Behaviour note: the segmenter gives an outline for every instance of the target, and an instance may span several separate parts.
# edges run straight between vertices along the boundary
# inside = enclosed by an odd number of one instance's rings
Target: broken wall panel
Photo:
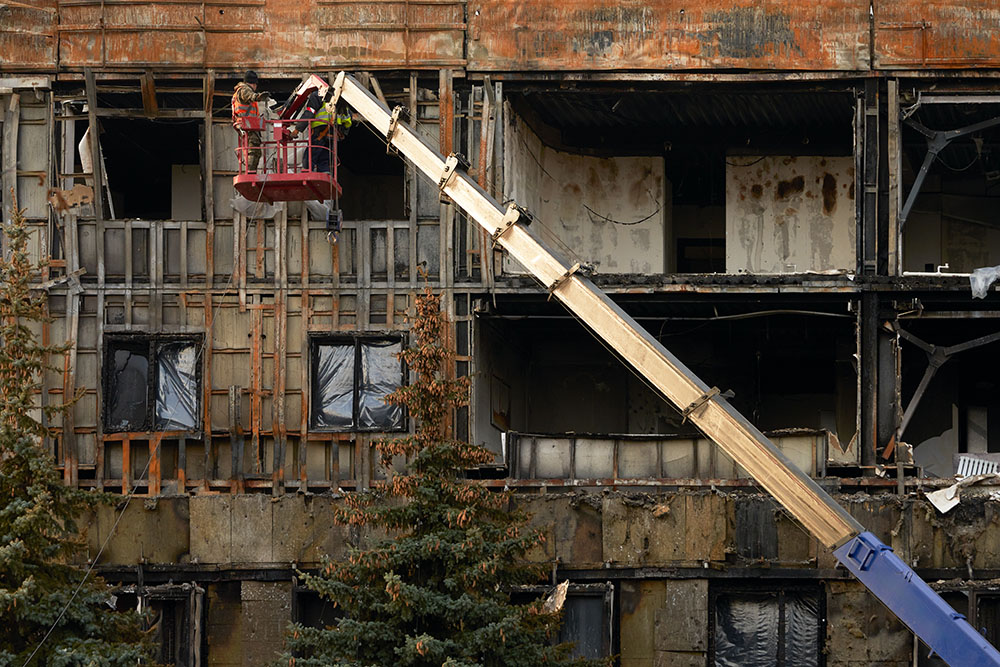
[[[985,0],[971,4],[962,0],[945,0],[940,2],[915,4],[904,0],[880,0],[873,4],[874,67],[880,69],[906,68],[919,69],[931,69],[995,67],[1000,63],[1000,4],[995,0]]]
[[[632,0],[611,7],[577,0],[552,0],[530,3],[511,3],[500,0],[470,0],[468,11],[470,25],[468,33],[469,69],[487,71],[520,70],[573,70],[754,69],[858,71],[868,68],[869,4],[858,0],[842,0],[816,4],[779,0],[762,5],[733,6],[729,3],[703,3],[698,6],[676,0],[659,0],[651,3]]]
[[[790,273],[834,271],[853,271],[856,265],[855,250],[855,196],[854,159],[850,157],[766,156],[762,157],[734,157],[726,162],[726,269],[728,273]]]

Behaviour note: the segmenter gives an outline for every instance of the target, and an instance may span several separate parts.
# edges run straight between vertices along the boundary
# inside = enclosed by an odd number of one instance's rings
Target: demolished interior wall
[[[570,249],[575,256],[594,265],[597,271],[608,274],[621,273],[655,274],[665,271],[665,238],[670,219],[669,187],[665,177],[662,157],[628,156],[600,157],[568,153],[546,146],[534,131],[508,105],[505,109],[504,150],[505,187],[504,198],[515,201],[532,212],[545,227],[542,239],[549,233]],[[505,260],[504,271],[521,272],[512,260]]]

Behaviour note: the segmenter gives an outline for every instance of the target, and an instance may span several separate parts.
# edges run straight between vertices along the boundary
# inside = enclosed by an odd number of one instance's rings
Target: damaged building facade
[[[262,88],[283,99],[308,72],[328,78],[347,69],[445,153],[466,154],[471,175],[499,201],[514,200],[534,214],[530,231],[592,271],[594,282],[764,433],[996,643],[1000,636],[1000,508],[987,489],[970,485],[946,514],[925,498],[960,473],[994,472],[1000,459],[1000,301],[989,268],[1000,264],[1000,3],[891,2],[649,3],[353,0],[37,0],[0,3],[0,164],[4,220],[10,217],[12,188],[28,218],[51,321],[38,329],[42,341],[76,343],[63,364],[47,373],[39,400],[53,404],[82,391],[70,413],[49,423],[49,447],[68,484],[135,496],[121,515],[112,507],[93,516],[87,535],[100,572],[156,609],[162,662],[185,665],[263,665],[279,650],[288,621],[322,624],[333,614],[293,576],[371,538],[331,524],[329,511],[344,496],[385,480],[370,450],[374,439],[412,428],[405,414],[379,400],[407,377],[394,354],[407,344],[407,316],[425,280],[440,294],[453,324],[454,374],[471,377],[471,404],[454,414],[455,433],[496,451],[496,464],[473,472],[478,484],[513,487],[549,538],[533,557],[550,564],[553,580],[571,580],[563,633],[583,656],[616,655],[621,667],[712,665],[928,665],[941,664],[738,466],[581,325],[430,182],[360,122],[339,145],[343,229],[337,238],[301,203],[240,206],[231,184],[239,166],[228,101],[244,69],[258,70]]]

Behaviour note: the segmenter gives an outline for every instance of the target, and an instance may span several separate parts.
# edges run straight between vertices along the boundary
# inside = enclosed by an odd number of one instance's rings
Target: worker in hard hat
[[[258,102],[267,100],[270,96],[267,92],[256,92],[258,83],[258,74],[252,70],[247,70],[242,81],[236,85],[232,99],[232,123],[241,138],[246,137],[247,155],[241,155],[241,161],[246,159],[247,173],[255,172],[261,156],[263,121]],[[241,141],[241,147],[245,143]]]
[[[350,129],[353,119],[349,111],[339,113],[331,101],[324,101],[317,93],[313,93],[308,99],[299,123],[290,131],[293,138],[303,131],[308,121],[310,129],[310,154],[309,158],[311,171],[331,173],[330,157],[332,150],[332,144],[333,132],[337,132],[339,138],[343,138]]]

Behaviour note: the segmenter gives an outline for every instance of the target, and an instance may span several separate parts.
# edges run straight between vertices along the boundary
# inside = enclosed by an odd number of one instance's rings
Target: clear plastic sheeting
[[[314,200],[306,200],[305,205],[312,220],[328,222],[330,214],[334,209],[335,205],[333,200],[328,200],[321,202]]]
[[[254,202],[238,194],[231,200],[233,210],[248,218],[257,219],[273,219],[279,209],[276,205],[261,201]],[[267,175],[262,175],[261,178],[265,179]]]
[[[985,298],[992,284],[1000,278],[1000,266],[994,266],[992,267],[984,267],[976,269],[970,274],[970,279],[972,294],[974,298]]]
[[[785,666],[808,667],[819,665],[819,594],[807,591],[787,591],[783,593],[732,593],[717,596],[715,610],[715,667],[758,667]]]
[[[109,343],[109,370],[107,400],[107,413],[104,427],[106,432],[118,432],[146,430],[146,417],[149,365],[147,343]]]
[[[196,430],[198,423],[198,398],[196,368],[197,358],[197,346],[188,342],[166,343],[160,347],[157,354],[158,367],[156,409],[156,429],[166,431],[185,431]]]
[[[360,428],[368,429],[393,430],[401,428],[403,424],[403,410],[401,406],[385,404],[384,397],[400,386],[402,379],[401,361],[397,358],[401,350],[401,341],[382,341],[361,343],[361,381],[358,399],[359,403],[358,418]]]
[[[315,375],[313,399],[312,427],[319,429],[341,429],[353,427],[353,401],[355,346],[350,344],[321,344],[316,346]]]

